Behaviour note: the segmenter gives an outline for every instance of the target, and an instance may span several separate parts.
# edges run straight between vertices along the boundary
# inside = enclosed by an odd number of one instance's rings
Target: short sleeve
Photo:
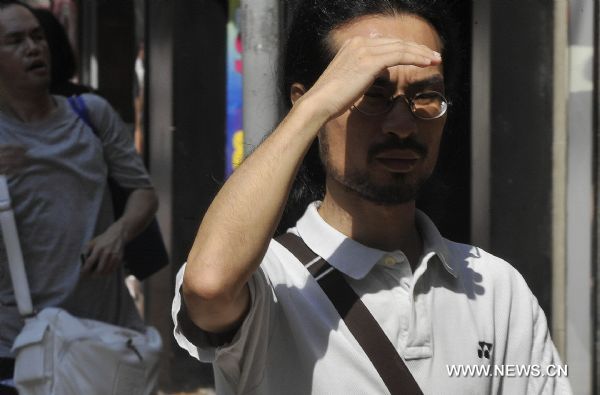
[[[540,367],[546,374],[530,377],[527,392],[529,394],[549,394],[564,395],[573,394],[567,377],[562,370],[565,366],[562,361],[551,338],[545,315],[538,303],[536,298],[532,295],[534,313],[533,341],[531,355],[532,364]]]
[[[261,267],[254,273],[248,283],[251,300],[251,305],[248,313],[232,341],[221,346],[215,347],[206,333],[196,326],[193,327],[194,333],[189,333],[191,329],[181,322],[181,309],[186,307],[182,304],[180,288],[181,288],[186,265],[184,264],[176,276],[175,293],[172,308],[172,317],[174,324],[174,337],[179,346],[185,350],[193,357],[203,362],[210,362],[233,388],[250,388],[258,385],[263,375],[266,362],[270,336],[275,319],[276,307],[276,296]]]
[[[132,133],[116,112],[105,99],[93,94],[86,94],[81,96],[85,102],[90,114],[91,120],[98,133],[103,146],[103,153],[105,161],[108,167],[108,175],[113,179],[122,187],[128,189],[151,188],[152,185],[142,159],[135,149]]]

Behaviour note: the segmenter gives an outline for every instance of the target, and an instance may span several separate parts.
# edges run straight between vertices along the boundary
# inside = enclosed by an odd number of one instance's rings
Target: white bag
[[[10,272],[19,312],[25,318],[25,326],[16,338],[12,349],[16,356],[14,380],[20,395],[150,395],[156,391],[160,353],[162,344],[160,336],[154,328],[148,326],[145,333],[93,320],[77,318],[59,308],[47,308],[36,314],[33,309],[21,250],[5,177],[0,174],[0,223],[6,247]]]
[[[13,351],[16,355],[15,373],[14,380],[21,395],[150,395],[156,390],[161,343],[161,338],[154,328],[148,327],[145,334],[132,330],[92,320],[76,318],[59,308],[46,308],[32,318],[26,319],[26,324],[14,342]]]

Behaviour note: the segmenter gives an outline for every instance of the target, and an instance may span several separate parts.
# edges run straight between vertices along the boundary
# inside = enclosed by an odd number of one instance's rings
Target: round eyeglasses
[[[410,98],[405,95],[400,95],[394,98],[390,98],[380,95],[370,95],[366,94],[361,97],[352,107],[361,113],[367,116],[379,116],[388,113],[393,107],[397,99],[403,98],[414,116],[420,119],[427,120],[432,120],[442,117],[447,111],[449,104],[448,100],[439,92],[433,91],[419,92]]]

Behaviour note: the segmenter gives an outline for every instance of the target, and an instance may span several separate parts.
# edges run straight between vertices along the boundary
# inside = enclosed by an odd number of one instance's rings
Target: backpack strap
[[[422,395],[423,393],[401,357],[378,323],[356,293],[348,283],[341,272],[337,270],[311,250],[298,235],[286,233],[275,239],[292,253],[304,265],[320,286],[330,300],[350,331],[362,348],[377,371],[392,395],[402,394],[415,395]]]
[[[83,122],[92,130],[96,137],[100,138],[98,131],[92,123],[89,111],[84,99],[79,95],[74,95],[67,98],[68,101],[72,109]]]

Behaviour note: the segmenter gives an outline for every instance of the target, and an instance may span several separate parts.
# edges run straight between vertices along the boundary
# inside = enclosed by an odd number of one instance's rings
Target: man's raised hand
[[[353,37],[343,43],[332,61],[310,90],[304,95],[303,99],[315,100],[320,104],[316,107],[324,110],[326,119],[331,119],[341,114],[353,105],[358,99],[374,82],[377,77],[385,73],[388,68],[401,65],[423,67],[439,65],[441,61],[441,55],[426,46],[393,38],[377,37],[373,38],[359,37]]]

